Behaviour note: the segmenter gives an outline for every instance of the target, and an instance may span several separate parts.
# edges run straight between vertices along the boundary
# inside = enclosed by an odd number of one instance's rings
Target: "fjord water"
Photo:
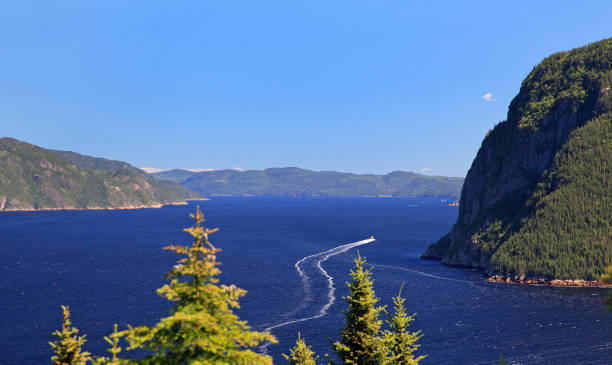
[[[269,327],[280,342],[265,349],[279,363],[285,363],[280,354],[288,352],[299,331],[320,355],[330,352],[328,340],[336,340],[343,323],[344,296],[347,292],[345,282],[358,250],[372,265],[376,292],[383,304],[388,304],[403,283],[408,311],[418,313],[411,329],[423,331],[420,353],[429,355],[422,364],[493,364],[501,353],[512,362],[524,364],[608,364],[612,356],[612,314],[606,314],[602,303],[603,289],[554,288],[487,283],[477,271],[447,268],[436,262],[419,260],[419,256],[429,244],[448,232],[457,215],[457,210],[440,199],[399,198],[295,198],[225,197],[200,202],[209,227],[221,227],[210,239],[224,251],[220,253],[223,283],[233,283],[248,290],[238,314],[259,331]],[[169,303],[156,295],[155,289],[164,284],[162,276],[175,263],[176,257],[161,249],[165,244],[190,242],[189,236],[180,230],[192,224],[187,214],[195,209],[194,203],[187,206],[175,206],[153,209],[114,211],[68,211],[4,213],[0,215],[0,364],[41,364],[49,362],[51,333],[60,327],[61,304],[70,305],[73,324],[88,336],[87,350],[102,356],[107,345],[102,338],[111,332],[113,324],[153,324],[168,313]],[[337,248],[368,239],[373,234],[376,241]]]

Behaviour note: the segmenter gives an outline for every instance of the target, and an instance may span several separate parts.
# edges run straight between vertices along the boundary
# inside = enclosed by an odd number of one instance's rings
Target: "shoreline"
[[[487,276],[485,275],[487,281],[492,282],[510,284],[557,287],[565,287],[582,288],[586,287],[591,288],[612,288],[612,284],[606,284],[600,281],[591,281],[579,279],[555,279],[520,277],[514,277],[503,275],[497,275]]]
[[[51,211],[80,211],[103,210],[125,210],[148,209],[157,209],[161,208],[165,206],[171,206],[188,205],[188,201],[197,200],[209,200],[204,198],[202,199],[189,199],[183,202],[164,203],[163,205],[162,203],[151,205],[132,206],[110,207],[86,207],[82,208],[74,207],[44,208],[28,208],[6,209],[0,210],[0,213],[5,212],[28,212]]]
[[[484,268],[469,265],[444,263],[440,257],[428,255],[422,255],[420,259],[434,261],[440,261],[442,265],[448,266],[448,267],[460,269],[479,270],[487,282],[491,282],[505,284],[511,284],[537,286],[555,287],[588,288],[601,288],[608,289],[612,288],[612,284],[607,284],[600,281],[593,280],[591,281],[580,279],[552,279],[537,277],[530,277],[514,275],[515,276],[497,274],[491,275],[487,275]]]

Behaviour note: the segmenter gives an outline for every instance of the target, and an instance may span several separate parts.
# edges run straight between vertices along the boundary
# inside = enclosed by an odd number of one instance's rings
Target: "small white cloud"
[[[169,169],[164,169],[148,167],[142,167],[140,169],[147,173],[154,173],[166,171],[171,170]]]
[[[434,169],[430,168],[429,168],[425,167],[427,168],[422,168],[419,170],[424,171],[431,171]]]
[[[236,167],[232,169],[236,171],[242,172],[245,171],[243,169],[239,167]]]
[[[214,169],[198,168],[194,168],[190,169],[184,169],[191,172],[209,172],[214,171]]]
[[[487,93],[482,96],[482,99],[487,102],[494,102],[498,101],[498,98],[495,98],[492,93]]]

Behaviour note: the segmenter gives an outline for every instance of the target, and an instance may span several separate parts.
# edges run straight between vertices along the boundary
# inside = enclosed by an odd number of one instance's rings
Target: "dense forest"
[[[523,82],[519,93],[510,104],[507,120],[499,124],[487,134],[467,176],[461,195],[459,216],[451,232],[429,248],[424,257],[440,258],[446,264],[482,268],[490,275],[499,274],[519,280],[523,278],[573,279],[596,280],[600,278],[606,265],[612,261],[612,91],[612,39],[606,39],[581,48],[552,55],[536,66]]]

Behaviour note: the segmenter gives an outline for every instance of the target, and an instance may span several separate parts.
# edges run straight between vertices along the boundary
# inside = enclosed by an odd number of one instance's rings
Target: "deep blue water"
[[[438,199],[381,198],[218,198],[199,203],[207,218],[207,226],[221,228],[210,240],[224,250],[219,256],[223,270],[222,283],[235,283],[249,292],[241,302],[240,316],[258,330],[293,320],[318,315],[330,299],[327,279],[311,260],[302,266],[308,286],[293,266],[301,258],[373,236],[378,240],[329,257],[321,266],[334,281],[336,301],[318,318],[276,328],[272,331],[281,343],[268,347],[276,363],[285,363],[280,354],[291,348],[299,331],[320,355],[330,352],[328,339],[335,340],[344,320],[342,313],[349,269],[358,250],[374,267],[375,289],[383,304],[388,304],[403,283],[409,311],[418,313],[411,327],[423,331],[420,353],[430,355],[422,364],[493,364],[502,352],[512,362],[526,364],[609,364],[612,357],[612,314],[606,314],[601,300],[606,290],[520,286],[485,282],[477,271],[454,269],[418,258],[427,245],[449,231],[458,211]],[[124,211],[68,211],[1,213],[0,221],[0,364],[49,364],[51,334],[61,323],[61,304],[70,305],[74,325],[89,337],[86,349],[101,356],[107,346],[102,337],[111,333],[113,324],[152,324],[167,314],[169,303],[156,295],[155,289],[164,284],[162,276],[175,262],[175,256],[160,249],[168,243],[190,243],[189,236],[180,230],[192,224],[188,215],[195,205]]]

